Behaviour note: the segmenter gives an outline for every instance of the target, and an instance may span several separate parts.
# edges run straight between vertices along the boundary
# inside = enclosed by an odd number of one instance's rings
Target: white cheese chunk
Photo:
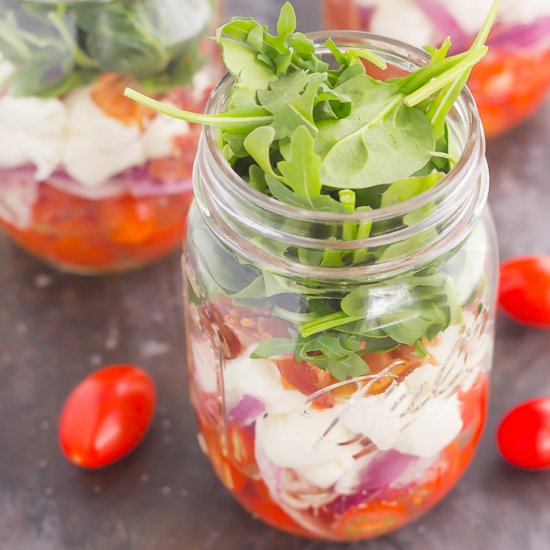
[[[27,164],[36,165],[36,177],[40,180],[46,179],[58,166],[62,156],[65,142],[65,136],[64,132],[67,120],[67,113],[64,105],[59,99],[44,99],[32,97],[20,97],[5,95],[0,98],[0,168],[11,168]]]
[[[503,0],[499,16],[500,20],[508,24],[526,24],[534,22],[537,18],[550,16],[550,0]]]
[[[355,435],[339,423],[327,432],[338,411],[334,409],[311,409],[305,414],[301,409],[285,415],[269,415],[257,421],[256,428],[256,436],[260,441],[266,456],[276,466],[295,469],[302,475],[307,477],[309,481],[319,486],[328,486],[333,484],[353,462],[353,456],[361,450],[361,445],[357,443],[349,443]]]
[[[380,35],[400,40],[416,46],[421,47],[431,42],[433,34],[433,28],[430,20],[422,10],[415,4],[414,0],[360,0],[360,3],[366,6],[373,6],[376,8],[371,19],[371,31]]]
[[[249,356],[258,345],[253,345],[236,358],[225,361],[224,370],[224,382],[226,405],[229,409],[239,403],[243,396],[248,395],[257,399],[265,404],[267,412],[279,414],[305,407],[306,397],[296,390],[284,388],[279,370],[273,362],[266,359],[253,359]]]
[[[457,437],[462,428],[463,424],[460,412],[460,403],[456,394],[446,399],[432,399],[430,402],[412,422],[401,430],[396,438],[393,448],[401,453],[423,457],[430,457],[440,452]]]
[[[99,186],[111,177],[126,169],[143,164],[146,159],[141,130],[136,126],[127,126],[107,115],[96,105],[91,96],[89,86],[73,91],[66,100],[69,116],[67,135],[67,145],[63,160],[66,171],[81,184],[85,186]]]
[[[187,0],[184,2],[177,2],[162,0],[156,0],[162,5],[158,12],[159,21],[157,25],[160,30],[162,28],[163,38],[166,45],[176,44],[194,38],[207,30],[208,23],[212,16],[211,2],[204,0]]]
[[[452,398],[445,400],[433,397],[441,367],[427,364],[416,369],[399,384],[385,394],[370,396],[357,395],[352,398],[341,416],[342,422],[351,432],[364,434],[381,450],[395,449],[405,454],[412,454],[418,456],[430,456],[442,450],[458,433],[462,424],[458,402],[454,402]],[[430,414],[434,409],[440,417],[440,424],[429,424]],[[415,436],[413,445],[411,433]],[[449,399],[452,405],[446,404]]]
[[[173,138],[182,135],[187,134],[190,130],[189,124],[185,121],[176,119],[163,114],[157,114],[149,123],[146,127],[144,134],[144,140],[145,156],[148,158],[159,158],[169,156],[173,151]]]

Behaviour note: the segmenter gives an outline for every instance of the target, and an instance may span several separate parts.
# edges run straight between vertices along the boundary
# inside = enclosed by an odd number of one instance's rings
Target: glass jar
[[[271,525],[309,538],[345,541],[374,537],[400,527],[428,510],[453,487],[472,458],[484,426],[492,351],[497,259],[495,232],[486,204],[488,179],[484,140],[473,97],[465,90],[449,117],[450,137],[459,164],[439,184],[415,198],[393,206],[349,214],[304,210],[275,200],[250,187],[231,170],[218,147],[214,129],[207,129],[201,138],[195,172],[195,201],[188,222],[188,238],[184,258],[187,344],[191,399],[198,418],[200,444],[223,483],[247,510]],[[313,35],[321,53],[329,57],[322,45],[329,35],[343,48],[365,46],[384,58],[396,73],[426,63],[428,54],[402,43],[358,32]],[[212,95],[208,112],[222,111],[232,82],[227,76]]]
[[[184,233],[186,216],[192,197],[192,167],[199,136],[198,129],[140,107],[122,95],[127,85],[181,108],[203,110],[211,90],[221,75],[221,62],[214,45],[205,39],[215,26],[220,3],[213,0],[94,0],[72,1],[38,0],[32,1],[0,0],[0,225],[20,245],[38,257],[62,269],[83,274],[99,274],[136,268],[155,260],[177,248]]]
[[[550,87],[550,0],[502,0],[502,6],[498,20],[486,44],[491,48],[488,55],[473,71],[468,85],[476,99],[487,136],[494,136],[500,134],[517,125],[529,116],[541,105]],[[332,29],[349,29],[364,30],[402,40],[419,47],[429,44],[439,45],[447,35],[452,37],[452,51],[459,52],[467,48],[479,29],[493,0],[466,0],[459,2],[452,0],[324,0],[325,27]]]

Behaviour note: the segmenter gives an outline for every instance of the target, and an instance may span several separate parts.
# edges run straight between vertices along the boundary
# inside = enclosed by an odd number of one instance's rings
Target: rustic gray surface
[[[143,550],[147,549],[220,550],[335,550],[344,546],[302,541],[277,532],[248,517],[223,489],[200,452],[195,437],[195,422],[186,393],[180,278],[177,255],[140,273],[91,280],[55,273],[11,245],[4,237],[0,237],[0,550]],[[389,537],[348,547],[367,550],[545,550],[550,548],[550,473],[536,474],[514,470],[499,459],[493,442],[496,424],[505,410],[521,399],[550,394],[550,333],[526,329],[501,317],[499,322],[489,421],[482,444],[472,466],[452,494],[429,515]],[[74,469],[58,452],[56,423],[63,400],[72,387],[94,368],[113,362],[139,363],[153,375],[159,389],[159,406],[153,428],[141,448],[120,463],[96,473]],[[491,200],[499,232],[502,257],[534,252],[550,253],[550,193],[548,189],[548,153],[550,146],[550,102],[535,118],[511,134],[490,144],[489,153],[492,175]],[[272,13],[270,1],[233,0],[240,14]]]

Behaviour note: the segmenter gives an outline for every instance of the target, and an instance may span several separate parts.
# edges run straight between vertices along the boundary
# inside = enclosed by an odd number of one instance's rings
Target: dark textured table
[[[139,273],[100,279],[88,279],[59,274],[43,266],[0,236],[0,550],[152,549],[217,550],[329,550],[343,547],[299,540],[271,530],[242,511],[214,476],[196,441],[194,417],[188,401],[185,375],[179,263],[177,255]],[[429,515],[389,537],[350,546],[367,550],[405,549],[410,550],[545,550],[550,548],[550,473],[536,474],[511,469],[499,459],[493,442],[496,423],[506,409],[521,399],[550,394],[550,333],[526,329],[503,318],[499,319],[489,421],[482,444],[472,466],[452,494]],[[56,425],[62,402],[72,387],[94,368],[117,361],[140,364],[153,375],[159,390],[159,405],[154,425],[144,444],[122,462],[101,471],[87,472],[72,467],[58,451]],[[488,150],[492,173],[491,201],[499,232],[502,257],[533,252],[550,253],[550,193],[548,175],[550,143],[550,102],[535,118],[507,136],[491,143]],[[273,13],[271,2],[240,2],[240,13]],[[314,26],[312,11],[306,25]]]

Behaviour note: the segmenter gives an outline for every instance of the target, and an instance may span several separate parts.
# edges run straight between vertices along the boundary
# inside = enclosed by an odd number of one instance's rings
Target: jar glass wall
[[[214,29],[220,4],[213,0],[96,0],[72,2],[0,0],[2,15],[0,23],[0,224],[17,243],[38,257],[67,271],[95,274],[132,269],[154,261],[178,247],[184,233],[186,216],[192,196],[192,167],[200,132],[189,125],[143,109],[122,95],[127,85],[180,108],[202,111],[222,68],[215,47],[205,39]]]
[[[487,58],[474,68],[468,84],[477,102],[487,136],[493,136],[499,134],[515,126],[527,118],[540,106],[550,87],[550,2],[546,0],[503,0],[499,18],[487,42],[490,49]],[[405,41],[421,48],[427,44],[440,45],[446,36],[451,36],[453,51],[460,52],[471,43],[491,4],[491,0],[470,0],[458,2],[451,0],[323,0],[325,25],[328,29],[345,29],[364,30]]]
[[[216,145],[215,130],[204,131],[195,169],[195,201],[188,223],[188,240],[184,256],[187,343],[191,398],[198,418],[200,444],[223,483],[250,512],[280,529],[311,538],[346,541],[378,536],[399,527],[428,510],[452,488],[472,458],[484,425],[492,350],[497,258],[493,224],[485,205],[488,183],[483,136],[471,94],[464,92],[450,116],[449,125],[459,162],[442,182],[420,196],[394,206],[350,214],[316,212],[286,205],[255,191],[232,172]],[[427,61],[425,54],[404,44],[359,33],[332,34],[341,47],[368,47],[401,72]],[[227,76],[214,94],[208,110],[221,111],[231,81]],[[343,238],[353,226],[355,238]],[[328,36],[317,35],[320,45]]]

